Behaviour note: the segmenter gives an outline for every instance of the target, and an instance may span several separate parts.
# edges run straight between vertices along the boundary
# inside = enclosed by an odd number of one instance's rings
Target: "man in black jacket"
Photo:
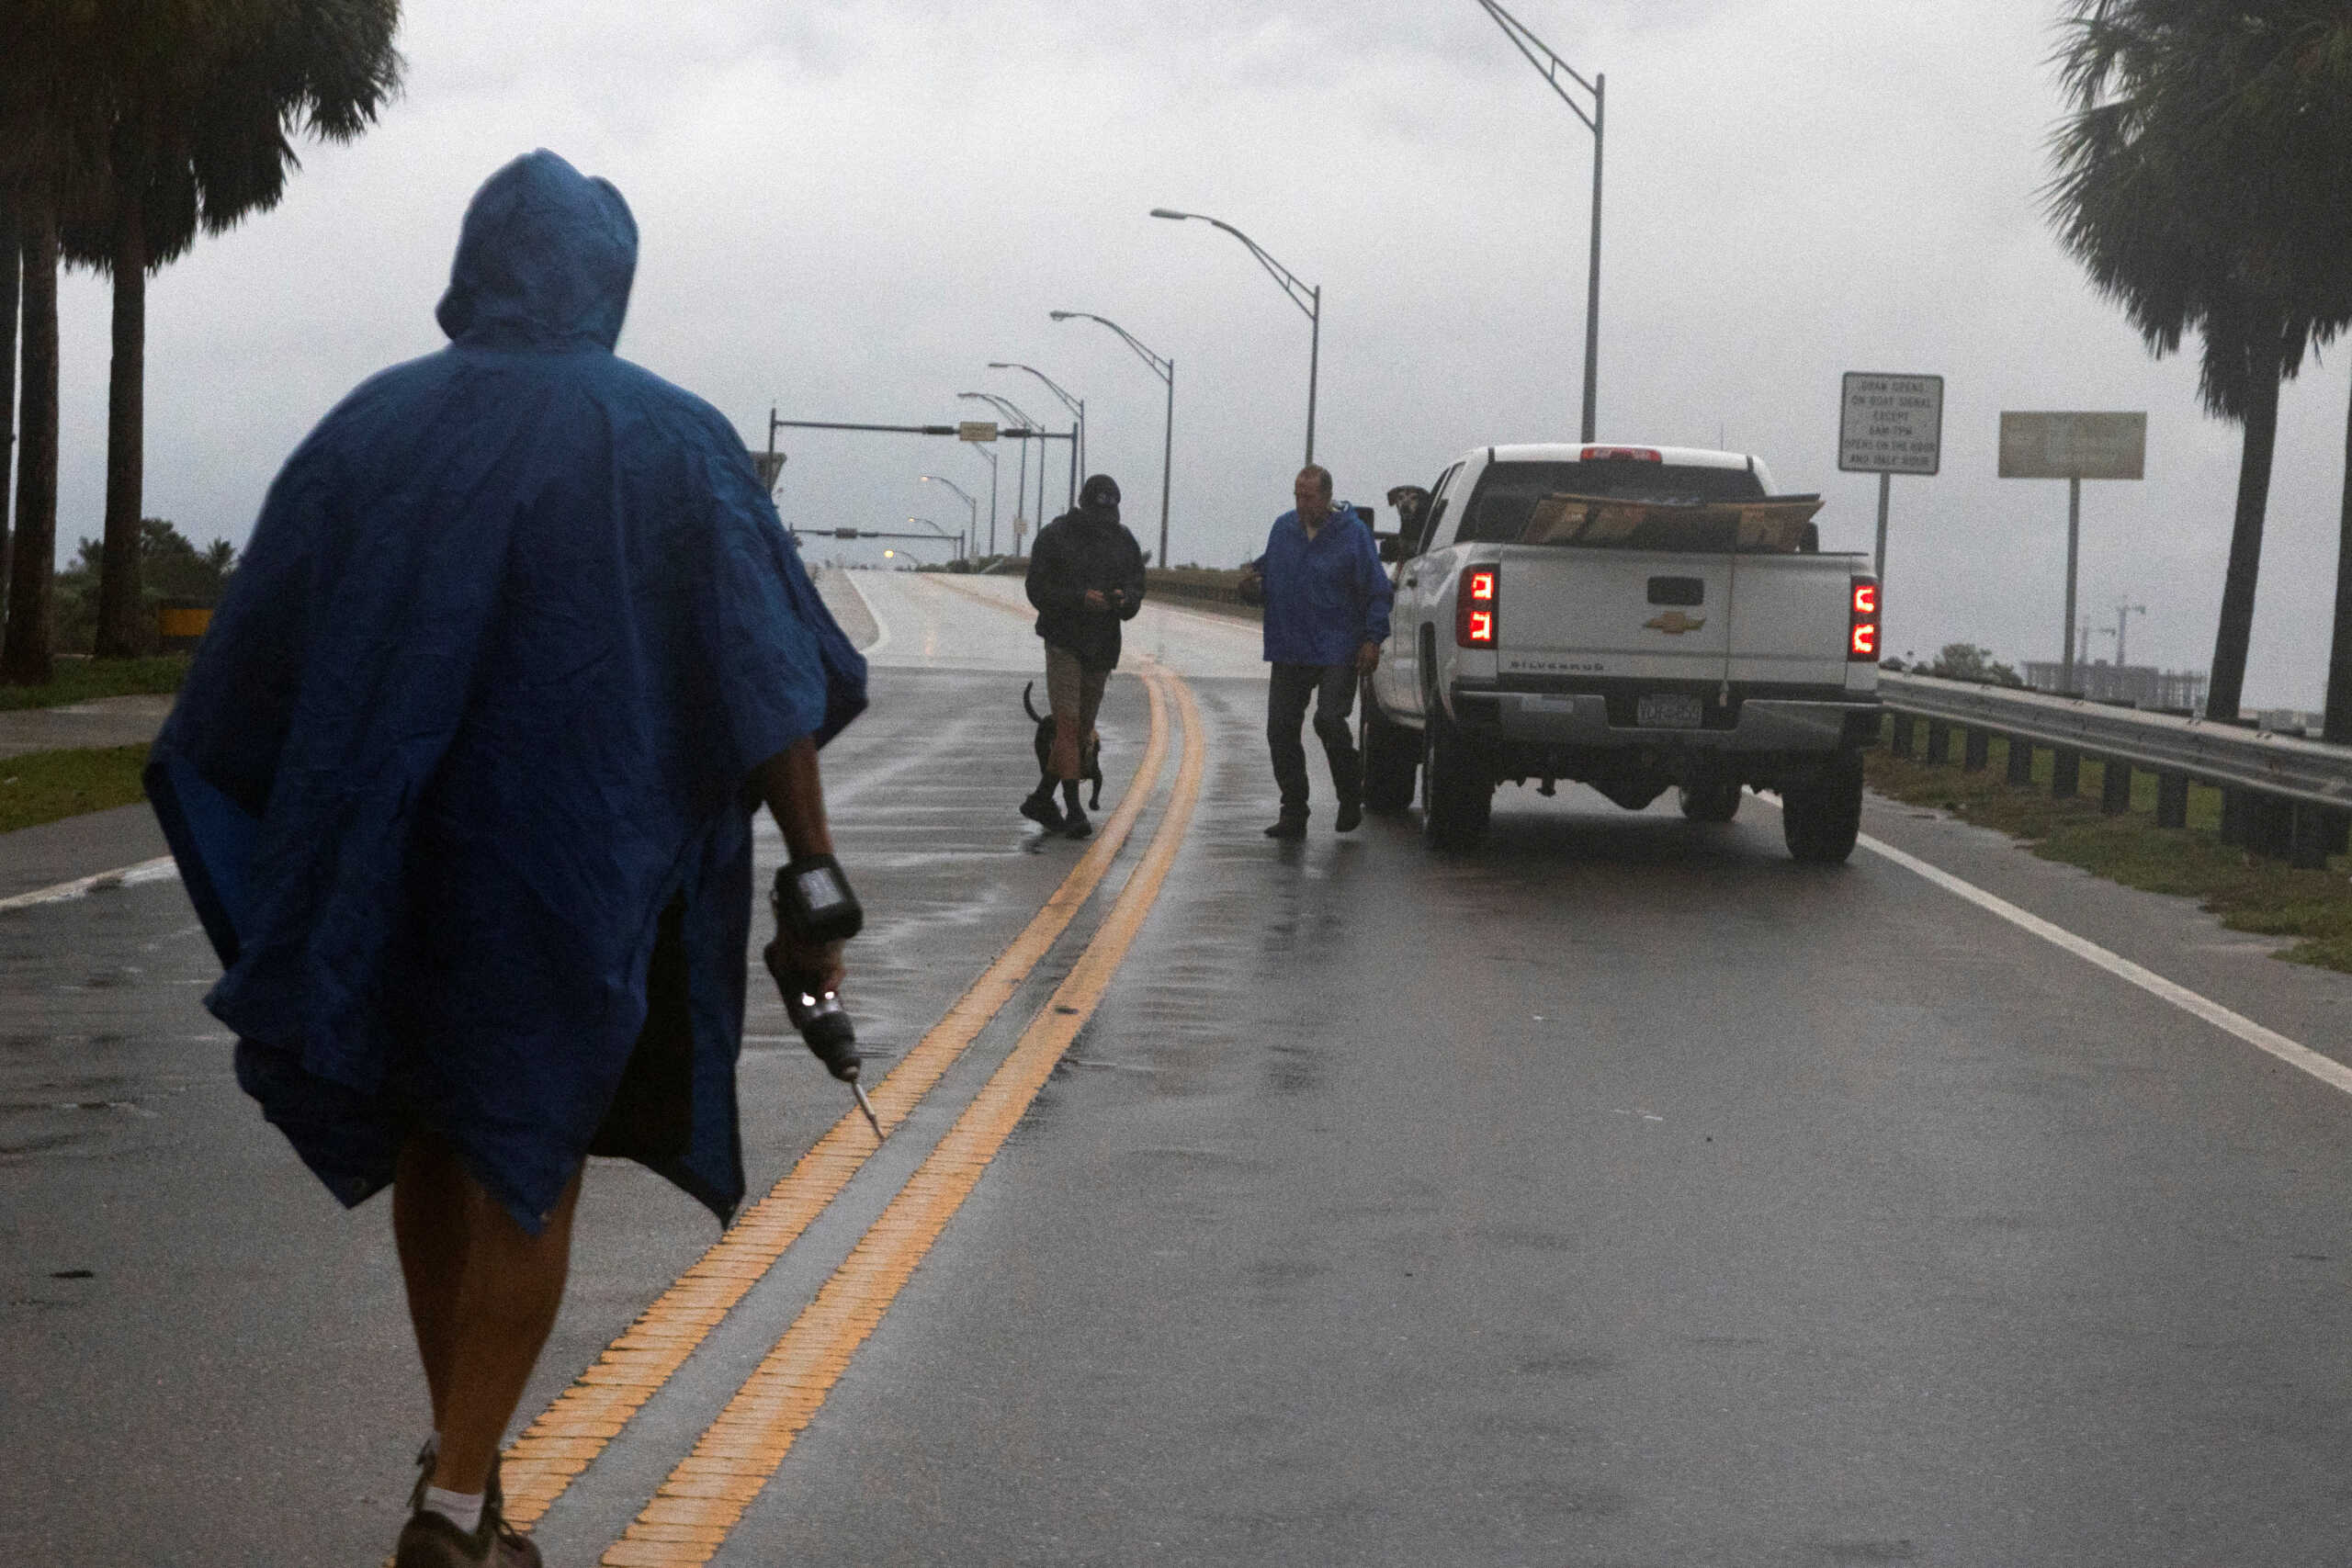
[[[1078,798],[1081,745],[1093,729],[1102,691],[1122,650],[1120,625],[1138,613],[1146,590],[1144,561],[1136,540],[1119,522],[1120,490],[1109,476],[1098,474],[1084,481],[1078,508],[1041,528],[1032,548],[1026,580],[1027,596],[1039,612],[1035,630],[1046,643],[1047,690],[1055,728],[1048,766],[1035,790],[1021,803],[1020,813],[1052,831],[1085,839],[1092,828]],[[1057,809],[1053,797],[1057,782],[1064,800]]]

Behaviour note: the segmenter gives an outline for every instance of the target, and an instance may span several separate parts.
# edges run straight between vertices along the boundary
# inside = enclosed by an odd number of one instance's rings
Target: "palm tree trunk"
[[[44,684],[52,674],[53,592],[52,582],[57,498],[58,421],[58,245],[54,213],[44,192],[27,196],[18,212],[23,232],[21,436],[17,464],[15,562],[8,588],[8,615],[4,642],[0,642],[0,683]]]
[[[20,266],[20,227],[13,209],[0,197],[0,608],[5,606],[11,538],[10,529],[13,459],[17,450],[16,414],[16,370]]]
[[[2324,709],[2323,737],[2326,741],[2352,745],[2352,411],[2346,412],[2346,468],[2339,525],[2339,557],[2333,620],[2333,633]]]
[[[2250,643],[2266,511],[2276,445],[2280,378],[2275,374],[2257,374],[2249,378],[2241,468],[2232,542],[2225,578],[2209,689],[2207,717],[2235,719],[2238,716]]]
[[[132,195],[119,202],[111,266],[113,284],[107,479],[96,652],[98,658],[133,657],[145,650],[139,558],[143,480],[143,337],[147,257],[143,219],[137,195],[144,182],[133,178],[127,186]]]

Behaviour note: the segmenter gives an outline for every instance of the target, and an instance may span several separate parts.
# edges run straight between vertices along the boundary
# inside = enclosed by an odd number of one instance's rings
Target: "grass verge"
[[[139,802],[144,798],[140,778],[150,749],[144,743],[122,747],[63,750],[28,753],[0,760],[0,833]]]
[[[2135,771],[2130,811],[2113,818],[2101,813],[2104,765],[2087,757],[2081,763],[2080,795],[2071,800],[2055,800],[2048,794],[2052,761],[2047,750],[2037,752],[2034,789],[2005,783],[2008,742],[1996,737],[1988,767],[1980,772],[1894,757],[1882,748],[1866,754],[1869,787],[1893,799],[1941,808],[1963,819],[2028,840],[2034,853],[2138,889],[2195,897],[2230,930],[2292,940],[2278,957],[2352,974],[2352,883],[2339,856],[2324,871],[2299,870],[2219,841],[2220,791],[2203,786],[2191,787],[2188,829],[2167,829],[2154,826],[2155,777]]]
[[[178,693],[192,659],[188,654],[171,654],[146,658],[121,660],[58,659],[51,682],[39,686],[0,685],[0,711],[58,706],[106,697],[139,694],[169,694]]]

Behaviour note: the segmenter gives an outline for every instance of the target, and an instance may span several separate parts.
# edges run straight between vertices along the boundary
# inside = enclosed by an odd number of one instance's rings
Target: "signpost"
[[[1939,472],[1945,378],[1939,375],[1848,372],[1842,381],[1839,456],[1840,471],[1878,473],[1880,479],[1874,569],[1883,589],[1885,578],[1892,477],[1897,473],[1933,477]]]
[[[991,443],[999,439],[999,427],[994,422],[960,422],[956,430],[959,440],[967,443]]]
[[[2075,689],[2075,629],[2081,487],[2083,479],[2143,480],[2144,474],[2146,420],[2145,412],[2003,412],[2000,417],[1999,477],[2006,479],[2066,479],[2069,483],[2068,533],[2064,595],[2062,681],[2066,690]]]

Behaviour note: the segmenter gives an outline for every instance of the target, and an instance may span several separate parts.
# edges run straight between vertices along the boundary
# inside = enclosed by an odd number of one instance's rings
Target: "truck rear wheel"
[[[1862,804],[1863,782],[1862,761],[1858,754],[1842,753],[1812,781],[1787,788],[1782,795],[1784,840],[1792,857],[1803,864],[1842,864],[1850,855],[1858,837]]]
[[[1369,679],[1363,682],[1363,802],[1367,810],[1390,814],[1407,809],[1413,801],[1421,760],[1419,737],[1386,718],[1376,703]]]
[[[1432,848],[1443,851],[1465,850],[1476,845],[1489,823],[1494,783],[1482,759],[1433,699],[1428,705],[1423,733],[1424,840]]]
[[[1741,803],[1742,790],[1737,781],[1709,780],[1680,786],[1679,804],[1682,814],[1690,821],[1703,823],[1727,823],[1735,818]]]

